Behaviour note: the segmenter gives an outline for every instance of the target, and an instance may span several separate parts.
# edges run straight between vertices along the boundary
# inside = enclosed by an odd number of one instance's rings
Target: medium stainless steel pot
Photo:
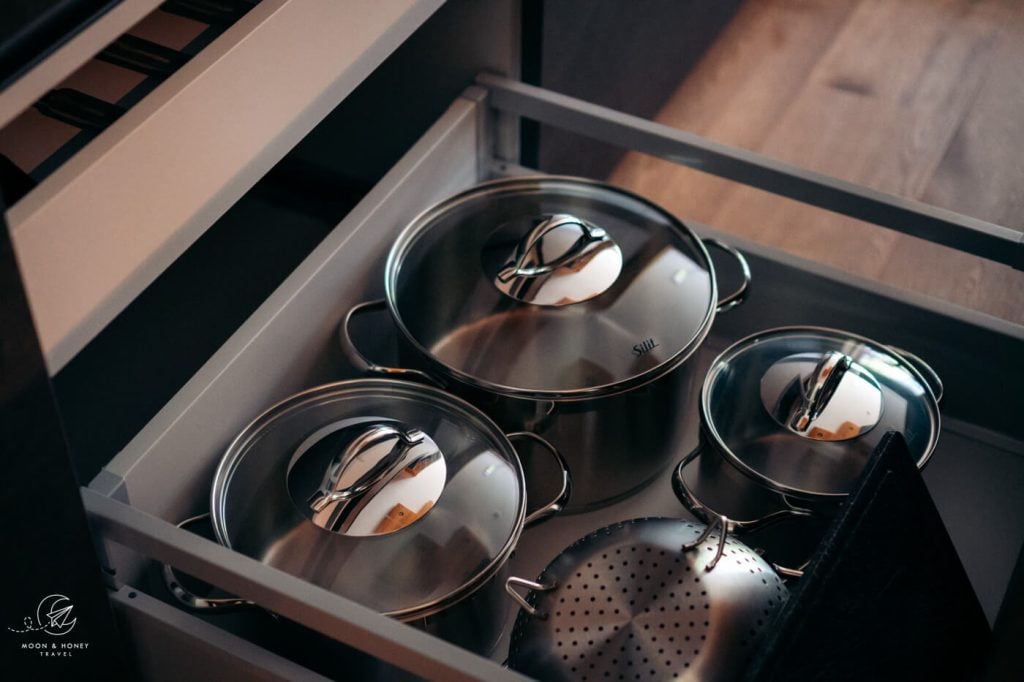
[[[690,360],[709,331],[717,313],[739,304],[751,278],[743,256],[714,240],[703,241],[669,213],[640,197],[612,186],[583,179],[543,176],[511,178],[485,183],[439,203],[413,220],[392,245],[385,271],[386,300],[362,304],[350,310],[341,327],[341,344],[349,362],[366,373],[426,375],[481,408],[505,429],[536,431],[566,454],[574,481],[573,512],[604,505],[631,494],[652,480],[678,452],[682,438],[677,417],[695,371]],[[382,367],[367,360],[352,341],[348,326],[354,316],[375,308],[388,310],[401,335],[409,369]],[[719,297],[714,267],[705,246],[720,247],[737,260],[743,281],[729,296]]]
[[[756,530],[786,519],[802,519],[791,526],[785,558],[774,556],[775,560],[793,564],[792,555],[808,556],[846,496],[881,438],[890,430],[904,435],[920,469],[924,467],[934,450],[940,430],[939,401],[943,392],[940,379],[926,363],[912,354],[845,331],[814,327],[787,327],[757,333],[733,344],[714,360],[704,380],[700,396],[701,444],[680,462],[673,475],[673,487],[681,502],[699,518],[726,516],[731,530]]]
[[[223,545],[474,651],[489,655],[503,632],[507,602],[502,595],[508,560],[523,529],[562,510],[571,493],[567,466],[558,451],[533,433],[505,434],[478,409],[438,389],[408,382],[375,378],[339,382],[310,389],[278,403],[246,427],[229,446],[215,473],[211,495],[211,522],[217,540]],[[562,485],[556,500],[527,515],[524,475],[511,440],[535,441],[548,449],[562,471]],[[191,608],[239,606],[238,600],[217,603],[195,598],[168,569],[167,576],[176,597]]]

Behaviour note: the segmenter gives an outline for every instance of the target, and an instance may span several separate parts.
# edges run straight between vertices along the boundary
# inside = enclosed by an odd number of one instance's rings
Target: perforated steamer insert
[[[584,537],[560,554],[534,582],[511,578],[509,586],[530,587],[512,635],[508,665],[523,673],[542,680],[720,680],[733,679],[743,668],[773,612],[789,595],[780,578],[765,561],[742,543],[728,536],[721,545],[719,531],[709,532],[705,525],[673,519],[647,518],[615,524]]]

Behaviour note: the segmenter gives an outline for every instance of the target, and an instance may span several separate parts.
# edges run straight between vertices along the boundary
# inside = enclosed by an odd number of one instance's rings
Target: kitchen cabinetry
[[[334,342],[338,321],[352,304],[381,294],[384,256],[398,231],[425,206],[484,179],[529,171],[519,165],[519,115],[609,142],[676,158],[728,177],[963,248],[1020,262],[1022,235],[801,171],[499,76],[483,74],[475,84],[458,88],[434,120],[297,266],[81,491],[110,581],[111,602],[142,672],[153,679],[174,679],[216,671],[217,678],[304,678],[345,672],[308,649],[328,645],[313,630],[366,654],[357,663],[398,675],[398,669],[435,679],[517,679],[518,675],[468,652],[175,527],[173,523],[206,509],[212,472],[230,438],[267,406],[305,387],[353,375]],[[145,223],[151,209],[161,219],[116,257],[117,230],[66,251],[56,236],[27,242],[24,272],[51,372],[55,372],[174,258],[287,152],[347,95],[437,7],[431,2],[372,3],[377,24],[353,23],[349,53],[337,46],[344,42],[324,25],[338,3],[263,1],[210,48],[216,51],[174,77],[96,142],[8,213],[20,254],[19,236],[37,220],[45,232],[80,220],[103,233],[122,198],[142,212],[131,223]],[[702,364],[734,340],[757,330],[796,323],[840,327],[904,347],[928,359],[945,379],[943,436],[925,476],[988,616],[995,621],[1024,537],[1024,430],[1014,414],[1022,405],[1004,377],[1024,375],[1024,328],[865,281],[696,225],[701,235],[722,237],[749,255],[755,276],[750,298],[742,308],[721,316],[700,355]],[[683,514],[665,479],[656,481],[647,493],[588,514],[557,519],[527,532],[512,566],[518,574],[533,578],[556,552],[590,530],[624,518]],[[230,62],[250,48],[290,94],[275,110],[234,136],[235,123],[183,120],[172,113],[195,91],[197,100],[230,110],[249,69]],[[177,608],[154,580],[152,560],[168,562],[305,628],[282,635],[283,623],[259,613],[201,617]],[[449,3],[432,20],[452,22],[433,36],[465,35],[484,66],[515,77],[518,4],[495,3],[502,13],[486,17],[490,34],[470,30],[485,19],[464,3]],[[171,159],[180,151],[174,141],[197,130],[231,136],[212,166],[166,194],[147,174],[131,172],[150,153]],[[83,278],[81,297],[67,303],[58,294],[74,282],[33,295],[32,286],[63,253],[73,260],[54,272]],[[263,51],[299,36],[311,44],[292,54],[302,64],[288,68]],[[97,279],[73,267],[83,247],[112,258]],[[342,167],[360,163],[356,150],[320,148],[302,152]],[[255,78],[256,108],[280,93],[258,93],[264,78]],[[290,68],[322,74],[293,85]],[[105,184],[116,178],[132,189],[109,196]],[[412,37],[426,51],[432,36]],[[312,7],[327,13],[311,22]],[[127,166],[122,154],[142,156]],[[695,412],[685,419],[696,429]]]

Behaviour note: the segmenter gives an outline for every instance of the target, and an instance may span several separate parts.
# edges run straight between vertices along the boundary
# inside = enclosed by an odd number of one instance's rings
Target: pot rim
[[[479,183],[435,204],[421,212],[403,229],[389,250],[385,266],[385,299],[393,321],[406,340],[444,376],[479,390],[516,398],[570,402],[610,396],[630,391],[657,380],[671,372],[688,360],[700,346],[710,331],[715,317],[718,299],[717,278],[713,262],[702,239],[681,221],[661,206],[631,191],[603,182],[581,177],[561,175],[533,174],[491,180]],[[425,233],[435,218],[457,206],[482,195],[494,194],[516,188],[540,189],[542,184],[582,185],[619,194],[646,205],[666,218],[670,228],[677,230],[693,242],[707,267],[710,283],[706,314],[693,337],[674,354],[654,367],[622,380],[606,384],[573,389],[551,390],[526,389],[487,381],[461,371],[443,362],[419,343],[406,326],[397,306],[395,284],[401,264],[420,235]]]
[[[916,463],[918,470],[922,471],[930,459],[936,447],[941,426],[941,417],[937,400],[928,381],[909,360],[890,346],[858,334],[830,327],[809,325],[788,325],[762,330],[746,336],[731,344],[712,361],[702,384],[700,396],[700,414],[703,431],[712,439],[711,446],[726,462],[755,483],[781,495],[809,501],[838,500],[845,498],[850,493],[836,493],[808,490],[786,485],[769,478],[746,464],[725,444],[709,411],[710,378],[716,368],[756,340],[764,337],[798,332],[819,333],[837,336],[867,344],[873,349],[898,360],[901,367],[909,372],[925,390],[929,412],[932,417],[932,426],[928,444]]]
[[[370,377],[342,380],[318,385],[288,396],[269,407],[246,425],[231,441],[218,463],[211,486],[210,501],[210,519],[217,542],[233,550],[224,523],[224,510],[228,482],[247,451],[249,443],[261,434],[280,417],[281,413],[305,402],[335,392],[365,387],[398,388],[422,392],[439,399],[468,417],[468,421],[477,421],[482,428],[490,434],[503,449],[515,471],[520,497],[515,523],[503,547],[486,566],[449,593],[428,602],[403,609],[379,613],[405,622],[428,617],[453,606],[475,593],[501,570],[518,544],[525,523],[527,502],[525,476],[517,450],[497,424],[476,407],[462,399],[440,389],[428,385],[394,379]]]

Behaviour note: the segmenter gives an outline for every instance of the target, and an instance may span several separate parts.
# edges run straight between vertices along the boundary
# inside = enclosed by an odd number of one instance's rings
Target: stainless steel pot
[[[777,610],[789,595],[780,578],[758,554],[725,533],[720,524],[708,526],[676,519],[646,518],[624,522],[595,531],[567,548],[546,567],[535,582],[510,577],[507,590],[522,607],[510,640],[509,667],[544,681],[658,680],[677,679],[712,681],[737,679]],[[524,588],[531,590],[525,599],[514,590]]]
[[[389,379],[362,379],[334,383],[307,390],[278,403],[245,428],[228,448],[217,469],[211,491],[211,520],[216,539],[230,548],[479,653],[489,654],[500,637],[507,605],[502,596],[507,561],[523,529],[562,510],[571,493],[567,466],[557,450],[532,433],[505,434],[478,409],[436,388]],[[548,449],[562,471],[562,485],[556,500],[527,515],[524,475],[511,440],[535,441]],[[239,601],[216,603],[196,599],[168,572],[174,595],[191,608],[237,606]]]
[[[700,396],[701,444],[677,465],[672,487],[683,504],[699,518],[726,516],[732,530],[756,530],[786,519],[800,519],[789,534],[786,558],[775,557],[776,561],[793,564],[793,554],[808,557],[880,440],[889,430],[902,433],[922,469],[935,449],[940,429],[939,401],[943,392],[940,379],[924,361],[909,353],[845,331],[813,327],[788,327],[761,332],[736,342],[714,360],[705,378]]]
[[[423,212],[401,233],[389,253],[385,276],[386,299],[354,307],[341,325],[341,343],[349,362],[366,373],[424,375],[467,398],[508,430],[529,430],[540,434],[566,454],[574,480],[573,512],[614,502],[649,483],[677,453],[682,437],[675,418],[694,375],[692,356],[710,330],[715,314],[741,303],[749,282],[749,268],[741,255],[721,242],[703,241],[666,211],[629,192],[589,180],[544,176],[498,180],[467,190]],[[400,331],[409,369],[382,367],[367,360],[352,341],[348,326],[354,315],[385,306]],[[743,281],[729,296],[719,297],[715,273],[706,245],[723,249],[737,260]]]

